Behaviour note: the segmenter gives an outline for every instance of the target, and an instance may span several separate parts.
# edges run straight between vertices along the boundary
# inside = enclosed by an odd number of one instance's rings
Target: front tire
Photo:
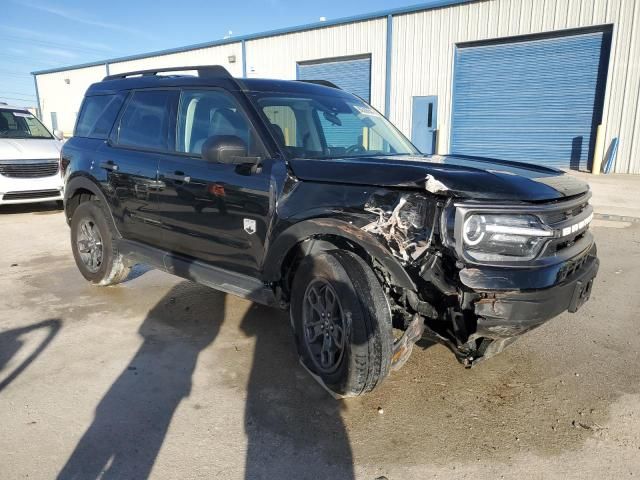
[[[91,283],[102,286],[114,285],[125,280],[129,273],[130,269],[125,263],[123,257],[117,250],[115,229],[109,221],[99,201],[92,200],[81,203],[76,209],[71,220],[71,239],[73,255],[77,266],[83,276]]]
[[[388,375],[391,361],[393,338],[390,310],[383,290],[372,270],[361,258],[349,251],[333,250],[305,258],[301,263],[295,276],[292,292],[291,315],[299,355],[306,368],[331,391],[338,396],[357,396],[371,391]]]

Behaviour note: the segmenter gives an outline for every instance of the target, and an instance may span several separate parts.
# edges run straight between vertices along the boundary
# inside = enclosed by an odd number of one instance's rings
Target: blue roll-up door
[[[357,95],[369,102],[370,100],[371,68],[371,58],[369,56],[357,58],[338,59],[308,63],[299,63],[297,66],[297,78],[300,80],[328,80],[344,90]]]
[[[501,158],[564,168],[586,168],[593,144],[597,120],[601,114],[603,56],[604,32],[595,32],[524,41],[458,47],[456,51],[452,120],[451,149],[453,153]]]

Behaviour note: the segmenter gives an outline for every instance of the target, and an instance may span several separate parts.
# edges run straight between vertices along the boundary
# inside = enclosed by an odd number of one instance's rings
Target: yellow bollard
[[[601,123],[597,128],[596,137],[592,167],[592,175],[599,175],[601,172],[601,168],[603,157],[602,152],[603,148],[604,136],[603,131]]]

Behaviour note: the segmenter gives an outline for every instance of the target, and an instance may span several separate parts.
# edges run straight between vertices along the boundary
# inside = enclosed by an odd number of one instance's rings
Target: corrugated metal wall
[[[106,74],[105,65],[101,65],[41,75],[36,76],[40,102],[41,114],[43,121],[48,127],[52,129],[51,118],[51,113],[56,112],[58,126],[67,136],[72,134],[75,123],[75,119],[86,90],[91,84],[103,78]]]
[[[246,41],[247,59],[247,76],[252,77],[260,77],[296,80],[296,68],[297,62],[367,54],[371,54],[371,104],[379,110],[384,110],[385,84],[386,40],[386,19],[371,20],[276,36]]]
[[[620,138],[615,172],[640,174],[640,38],[638,32],[640,28],[640,0],[487,0],[433,10],[396,16],[393,20],[393,38],[391,92],[391,118],[406,134],[411,132],[412,97],[420,95],[438,95],[440,103],[438,152],[445,153],[449,151],[454,50],[457,43],[538,33],[598,25],[613,24],[612,44],[603,115],[604,150],[616,136]]]
[[[455,5],[414,13],[397,14],[393,18],[390,97],[391,103],[390,117],[406,135],[411,135],[412,96],[438,95],[439,130],[438,153],[449,152],[454,49],[457,43],[493,39],[609,24],[614,25],[603,117],[604,151],[615,136],[620,138],[615,172],[640,174],[640,14],[640,0],[478,0],[465,4]],[[371,103],[379,110],[384,111],[385,95],[386,34],[387,18],[383,17],[289,33],[278,33],[268,37],[246,39],[247,76],[296,79],[296,62],[366,54],[371,54]],[[37,75],[44,120],[50,124],[50,112],[56,111],[64,129],[68,130],[86,87],[104,75],[104,67],[98,66]],[[190,64],[223,64],[236,76],[242,76],[242,53],[241,42],[114,63],[109,66],[112,73],[135,69]],[[236,63],[228,63],[228,55],[236,55]],[[70,77],[71,87],[60,83]]]
[[[40,75],[37,78],[43,122],[51,129],[51,112],[56,112],[59,128],[69,135],[72,133],[75,123],[75,119],[86,89],[93,83],[101,80],[107,73],[105,65],[96,66]],[[242,55],[241,42],[176,53],[120,62],[109,63],[109,73],[113,74],[137,70],[188,65],[192,66],[216,64],[223,65],[235,76],[242,77]],[[235,55],[235,63],[229,63],[228,57]],[[69,79],[69,84],[65,84],[65,79]]]
[[[155,68],[180,66],[187,65],[193,66],[202,65],[223,65],[232,75],[242,77],[242,53],[241,42],[235,43],[164,55],[147,57],[146,58],[112,63],[108,66],[111,74]],[[235,63],[229,63],[229,56],[235,56]]]

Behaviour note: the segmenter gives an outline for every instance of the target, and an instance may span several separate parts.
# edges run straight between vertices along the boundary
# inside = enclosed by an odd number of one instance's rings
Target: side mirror
[[[255,163],[252,158],[248,158],[248,150],[246,145],[243,140],[236,136],[230,135],[215,135],[207,139],[203,145],[201,150],[202,158],[208,162],[228,164],[238,164]]]
[[[55,138],[61,141],[64,140],[64,135],[62,130],[57,129],[53,131],[53,134]]]

